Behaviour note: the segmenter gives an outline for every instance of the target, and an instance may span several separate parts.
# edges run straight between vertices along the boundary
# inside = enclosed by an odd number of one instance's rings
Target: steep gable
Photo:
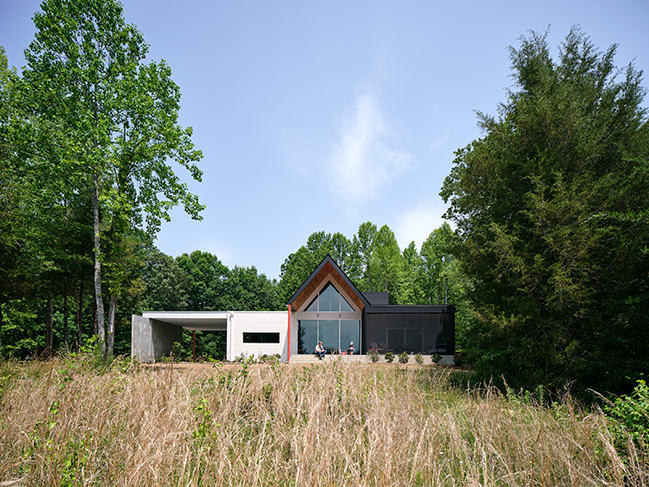
[[[351,299],[353,305],[358,311],[362,311],[368,303],[365,298],[333,260],[329,254],[327,255],[289,300],[287,304],[290,304],[293,309],[297,310],[301,308],[307,300],[323,282],[330,278],[339,289]]]

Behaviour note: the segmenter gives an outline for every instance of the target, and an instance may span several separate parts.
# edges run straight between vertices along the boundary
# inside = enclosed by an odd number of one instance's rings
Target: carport
[[[174,342],[182,342],[183,329],[195,331],[226,331],[226,360],[231,361],[240,356],[249,357],[253,355],[258,357],[266,354],[270,356],[277,355],[284,361],[288,362],[288,311],[146,311],[142,316],[132,315],[132,356],[143,362],[154,362],[171,353]]]
[[[226,331],[228,343],[230,339],[230,325],[232,313],[224,311],[194,311],[190,312],[176,311],[147,311],[142,316],[132,315],[132,355],[144,362],[153,362],[169,355],[175,342],[182,342],[182,335],[183,329],[195,331]]]

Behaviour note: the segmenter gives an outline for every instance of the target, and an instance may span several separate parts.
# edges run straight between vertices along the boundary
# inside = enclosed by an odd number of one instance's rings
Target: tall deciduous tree
[[[42,125],[54,132],[60,143],[54,158],[42,148],[38,155],[45,164],[57,164],[55,181],[66,180],[73,190],[89,195],[92,201],[94,260],[94,284],[99,338],[110,345],[112,338],[106,336],[103,281],[108,281],[110,298],[109,317],[114,317],[117,300],[124,286],[121,264],[128,254],[128,243],[124,238],[133,226],[145,225],[152,235],[158,230],[162,220],[169,220],[169,208],[182,203],[189,216],[199,219],[202,208],[197,199],[177,177],[168,161],[174,161],[188,170],[194,179],[200,180],[201,173],[195,164],[202,156],[191,143],[191,128],[184,129],[177,124],[180,96],[179,88],[171,79],[171,71],[164,62],[144,64],[148,48],[140,32],[124,21],[121,4],[114,0],[45,0],[33,18],[37,29],[36,37],[25,53],[28,65],[23,74],[32,111]],[[102,272],[102,264],[110,267],[110,280]],[[104,239],[110,240],[111,253],[104,250]],[[109,335],[112,330],[109,320]]]
[[[649,328],[645,325],[649,309],[649,224],[647,205],[649,190],[649,134],[641,75],[631,64],[620,70],[614,66],[615,45],[600,53],[580,30],[572,29],[561,46],[558,61],[552,59],[545,35],[533,33],[510,51],[515,84],[497,117],[479,115],[485,136],[456,152],[455,166],[445,181],[441,195],[452,204],[446,215],[456,221],[461,242],[458,253],[465,271],[473,279],[476,310],[480,319],[474,331],[473,345],[479,370],[527,387],[542,383],[559,387],[566,381],[576,380],[578,386],[617,391],[632,384],[649,365]]]

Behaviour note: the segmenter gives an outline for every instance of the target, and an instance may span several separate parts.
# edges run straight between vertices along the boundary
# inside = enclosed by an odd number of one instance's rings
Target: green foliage
[[[263,354],[258,359],[259,363],[270,364],[277,364],[281,363],[281,356],[278,354],[271,355]]]
[[[172,346],[172,354],[173,358],[177,360],[181,360],[187,356],[186,352],[181,342],[174,342]]]
[[[231,270],[221,263],[218,257],[206,252],[196,251],[189,254],[184,254],[176,259],[177,265],[184,271],[187,289],[187,306],[189,310],[196,311],[222,310],[235,311],[243,310],[250,311],[274,310],[285,309],[279,298],[276,282],[267,278],[264,274],[259,274],[254,266],[247,268],[236,266]]]
[[[624,447],[627,442],[627,435],[635,441],[640,446],[644,448],[649,447],[649,388],[645,380],[639,380],[631,395],[627,396],[618,397],[611,403],[604,405],[604,410],[611,420],[610,425],[610,429],[615,436],[618,445]]]
[[[405,351],[398,355],[398,359],[399,363],[406,364],[409,362],[409,354]]]
[[[153,251],[146,256],[141,278],[144,284],[143,303],[143,310],[168,311],[182,311],[187,309],[187,296],[188,280],[184,271],[173,258],[158,251]]]
[[[306,244],[287,257],[281,267],[280,276],[280,281],[278,285],[279,297],[279,302],[286,303],[299,287],[309,276],[320,262],[329,254],[348,275],[353,281],[357,273],[354,247],[351,241],[340,233],[330,234],[323,232],[315,232],[308,237]]]
[[[394,353],[392,352],[387,352],[384,357],[386,362],[388,363],[392,363],[394,359]]]
[[[436,353],[431,356],[431,362],[434,364],[436,364],[440,362],[442,358],[439,354]]]
[[[131,300],[136,279],[132,272],[137,266],[138,229],[145,228],[152,237],[159,229],[162,221],[169,221],[169,210],[181,203],[192,218],[200,219],[201,204],[173,171],[170,160],[188,170],[192,178],[200,180],[201,174],[195,164],[203,155],[193,147],[190,130],[177,125],[180,93],[165,62],[144,64],[148,47],[135,27],[124,20],[122,6],[114,0],[45,0],[34,17],[37,35],[25,52],[27,66],[23,72],[17,104],[25,121],[14,141],[14,150],[18,154],[15,167],[27,190],[23,196],[29,206],[33,230],[29,239],[41,261],[42,281],[50,285],[39,291],[47,296],[67,294],[68,277],[74,277],[75,284],[90,262],[94,261],[94,284],[98,335],[110,354],[114,344],[116,307]],[[77,232],[69,233],[71,221],[76,224]]]
[[[649,235],[646,200],[649,189],[649,134],[646,109],[641,106],[646,91],[641,85],[641,74],[631,65],[620,71],[613,64],[615,45],[602,53],[577,29],[572,29],[561,47],[558,61],[552,60],[545,36],[537,33],[522,39],[520,49],[510,49],[515,85],[496,117],[479,114],[484,137],[457,151],[454,166],[442,189],[441,196],[451,204],[446,216],[456,222],[458,240],[453,252],[470,280],[474,314],[463,330],[466,354],[483,378],[504,376],[509,384],[530,388],[543,383],[559,390],[566,381],[576,381],[575,388],[620,391],[629,390],[631,384],[647,366],[649,331],[645,325],[649,307],[649,253],[645,250]]]
[[[379,352],[375,349],[377,348],[372,348],[366,352],[372,362],[374,363],[378,362],[379,358]]]
[[[415,356],[415,360],[417,364],[423,364],[424,360],[423,356],[421,353],[417,353]]]
[[[207,331],[196,331],[196,356],[197,360],[225,360],[227,343],[226,336],[226,332]],[[188,351],[188,356],[191,356],[193,349],[193,332],[186,330],[183,332],[184,344],[184,349]]]

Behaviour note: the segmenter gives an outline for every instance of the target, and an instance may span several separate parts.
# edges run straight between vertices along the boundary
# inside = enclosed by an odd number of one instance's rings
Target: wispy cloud
[[[333,171],[331,180],[335,192],[340,198],[350,203],[358,204],[375,198],[390,180],[407,168],[410,156],[407,152],[391,147],[392,136],[390,127],[376,99],[372,94],[364,93],[356,98],[354,118],[345,122],[341,131],[340,138],[331,155],[328,166]]]
[[[410,242],[414,241],[419,250],[422,244],[434,229],[439,228],[445,220],[442,217],[445,211],[444,207],[440,205],[436,205],[424,202],[417,207],[406,212],[401,216],[396,226],[395,235],[401,248],[407,246]]]

